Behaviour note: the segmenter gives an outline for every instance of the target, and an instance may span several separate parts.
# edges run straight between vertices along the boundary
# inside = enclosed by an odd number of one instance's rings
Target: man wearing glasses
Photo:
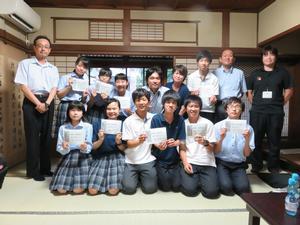
[[[24,99],[22,108],[23,110],[24,125],[27,151],[26,156],[27,159],[26,172],[27,177],[32,178],[36,181],[41,181],[45,180],[44,176],[52,176],[50,157],[51,133],[54,110],[54,104],[53,100],[56,94],[59,77],[58,69],[47,61],[47,58],[51,51],[51,43],[48,37],[44,36],[38,36],[34,39],[33,48],[35,57],[23,60],[19,63],[15,78],[15,82],[20,88],[24,95]]]

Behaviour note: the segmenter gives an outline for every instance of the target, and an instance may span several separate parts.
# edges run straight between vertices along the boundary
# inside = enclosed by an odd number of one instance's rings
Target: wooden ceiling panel
[[[202,10],[221,11],[226,10],[226,11],[249,12],[258,12],[266,7],[276,0],[84,0],[86,1],[78,0],[23,0],[28,4],[33,7],[49,7],[72,8],[90,8],[119,9],[133,9],[156,10],[174,10],[195,11]]]

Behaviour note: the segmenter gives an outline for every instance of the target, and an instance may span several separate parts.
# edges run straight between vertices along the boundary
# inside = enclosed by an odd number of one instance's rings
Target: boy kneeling
[[[242,113],[245,107],[243,102],[239,98],[235,97],[230,97],[225,105],[225,111],[227,112],[228,118],[219,122],[215,124],[215,129],[217,141],[216,144],[216,150],[218,153],[216,156],[217,166],[217,170],[220,188],[221,192],[226,195],[233,195],[235,191],[235,193],[239,194],[247,192],[250,192],[250,187],[248,178],[246,172],[247,165],[245,161],[246,159],[251,153],[255,147],[254,144],[254,132],[251,126],[245,123],[244,122],[245,128],[240,132],[228,130],[226,124],[235,123],[239,120]]]

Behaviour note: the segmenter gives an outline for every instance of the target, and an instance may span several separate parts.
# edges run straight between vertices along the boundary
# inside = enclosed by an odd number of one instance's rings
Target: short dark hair
[[[134,102],[144,96],[148,99],[149,102],[150,100],[150,92],[143,88],[137,88],[136,90],[132,92],[132,98],[134,103],[136,103]]]
[[[240,104],[242,112],[244,112],[245,108],[245,105],[240,98],[236,97],[230,97],[226,102],[224,106],[224,109],[227,110],[228,106],[233,103],[235,103]]]
[[[49,43],[51,47],[51,42],[49,38],[47,36],[43,35],[39,35],[36,37],[35,38],[33,42],[33,45],[36,46],[38,40],[42,39],[46,39]]]
[[[83,56],[79,56],[81,57],[78,57],[75,63],[75,65],[77,65],[81,62],[84,66],[85,68],[89,68],[88,67],[89,62],[87,58]]]
[[[203,58],[207,58],[210,64],[212,61],[212,57],[211,53],[207,50],[201,50],[201,51],[197,53],[196,58],[197,62],[201,59]]]
[[[270,45],[266,46],[262,49],[261,53],[262,55],[262,56],[267,54],[269,52],[274,55],[275,55],[276,59],[278,58],[278,49]]]
[[[165,92],[162,97],[162,105],[164,105],[167,101],[172,100],[174,100],[176,103],[178,108],[180,105],[181,99],[180,95],[175,91],[173,90],[169,90]]]
[[[118,80],[124,80],[128,81],[127,75],[123,73],[119,73],[115,75],[115,82]]]
[[[99,72],[99,73],[98,77],[103,76],[107,76],[111,77],[112,75],[112,70],[111,72],[110,68],[101,68]]]
[[[79,101],[73,101],[69,103],[66,114],[67,115],[66,119],[65,123],[66,121],[66,123],[71,122],[71,117],[70,119],[69,112],[73,109],[77,109],[83,112],[83,116],[85,113],[85,108],[83,103]],[[84,121],[84,117],[82,117],[83,122]]]
[[[173,75],[174,73],[174,72],[178,71],[183,77],[184,75],[184,80],[187,76],[188,71],[186,66],[182,65],[175,65],[175,66],[172,71]]]
[[[190,95],[185,99],[184,104],[185,109],[189,103],[190,104],[192,102],[194,102],[198,104],[201,110],[202,106],[202,102],[201,98],[197,95]]]
[[[150,76],[154,73],[158,73],[161,81],[162,81],[163,77],[163,74],[161,68],[157,67],[152,67],[148,69],[147,68],[146,75],[146,81],[148,85],[148,80]]]

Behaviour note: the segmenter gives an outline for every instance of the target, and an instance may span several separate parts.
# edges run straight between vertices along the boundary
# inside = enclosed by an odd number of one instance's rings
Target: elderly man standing
[[[51,43],[48,37],[44,36],[38,36],[34,39],[33,48],[35,53],[35,57],[23,60],[19,63],[15,79],[15,83],[19,86],[24,95],[23,107],[23,113],[27,152],[26,157],[27,164],[26,169],[27,177],[32,178],[36,181],[41,181],[45,180],[44,176],[52,176],[50,157],[51,133],[54,110],[54,104],[53,100],[56,94],[59,77],[58,69],[47,61],[47,58],[51,51]]]
[[[280,146],[280,142],[284,119],[284,112],[283,107],[289,100],[293,94],[293,90],[294,84],[291,76],[287,70],[281,67],[276,64],[278,57],[278,50],[269,45],[262,49],[262,58],[263,68],[253,71],[250,77],[247,81],[248,95],[248,99],[252,106],[250,113],[250,125],[253,127],[255,135],[255,148],[250,159],[252,164],[252,172],[258,172],[263,168],[262,149],[262,141],[266,134],[268,139],[269,149],[267,164],[268,170],[273,173],[279,172],[280,168],[279,162]]]
[[[236,97],[241,98],[247,91],[246,83],[243,71],[232,66],[234,65],[235,59],[233,51],[230,49],[224,49],[219,59],[221,66],[214,71],[214,73],[218,79],[219,83],[219,93],[216,108],[215,123],[223,120],[227,118],[227,114],[224,108],[225,104],[230,97]]]

